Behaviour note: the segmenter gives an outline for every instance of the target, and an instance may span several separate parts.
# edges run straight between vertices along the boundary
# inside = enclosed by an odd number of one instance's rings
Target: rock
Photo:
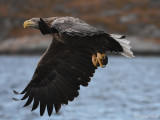
[[[136,23],[134,24],[130,24],[127,26],[127,30],[129,34],[133,34],[132,35],[136,33],[137,36],[139,36],[147,38],[152,38],[152,39],[156,38],[160,38],[160,28],[157,27],[153,25],[149,25],[144,23],[137,23],[139,24]]]
[[[139,38],[141,37],[137,38],[139,37],[127,37],[127,39],[131,41],[132,50],[138,52],[142,52],[147,54],[147,52],[153,53],[158,52],[160,52],[160,44],[159,44],[152,42],[145,42],[147,41],[143,38]]]
[[[129,24],[127,26],[127,30],[126,30],[128,34],[135,35],[136,33],[137,36],[140,35],[140,34],[145,26],[147,26],[147,24],[140,22],[139,23],[135,23]]]
[[[152,7],[160,7],[160,0],[149,0],[149,6]]]
[[[122,10],[126,11],[130,10],[135,7],[135,3],[129,3],[125,5],[122,7]]]
[[[138,18],[138,14],[131,14],[124,16],[120,17],[120,22],[124,23],[127,22],[135,20]]]
[[[104,11],[99,15],[103,17],[112,16],[116,15],[120,13],[120,11],[114,9],[112,10],[108,10]]]
[[[160,28],[155,27],[157,26],[151,25],[149,25],[144,28],[143,29],[141,32],[142,37],[143,36],[146,36],[147,34],[147,37],[152,38],[160,38]]]

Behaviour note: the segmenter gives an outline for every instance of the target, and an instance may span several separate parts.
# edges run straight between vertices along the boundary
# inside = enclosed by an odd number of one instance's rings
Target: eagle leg
[[[98,55],[94,54],[92,56],[92,60],[93,64],[95,67],[99,67],[100,66],[98,61],[97,56]]]
[[[104,62],[105,57],[106,59],[106,54],[104,53],[100,54],[102,53],[97,53],[97,59],[99,63],[99,65],[103,68],[104,68],[106,64]]]

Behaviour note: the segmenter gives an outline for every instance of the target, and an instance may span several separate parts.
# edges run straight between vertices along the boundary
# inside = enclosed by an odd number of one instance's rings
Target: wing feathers
[[[32,108],[31,112],[32,111],[34,110],[38,107],[39,103],[39,94],[40,94],[38,90],[38,88],[34,88],[34,94],[35,92],[34,96],[34,100]]]
[[[34,100],[33,107],[32,105],[32,110],[30,111],[33,111],[38,107],[39,103],[39,98],[35,97]]]
[[[24,100],[28,98],[26,103],[23,107],[27,106],[33,102],[32,111],[36,109],[39,105],[40,107],[40,113],[41,117],[44,113],[46,108],[48,112],[49,117],[52,114],[53,110],[54,107],[56,112],[57,113],[60,109],[62,104],[68,104],[68,101],[73,101],[75,97],[77,97],[79,94],[78,90],[80,89],[80,85],[87,86],[90,79],[95,71],[96,67],[92,64],[91,57],[91,52],[86,47],[82,48],[81,47],[77,48],[74,48],[78,50],[73,51],[74,47],[73,48],[69,46],[65,46],[61,43],[57,45],[56,43],[53,44],[57,46],[54,48],[55,52],[46,52],[41,59],[36,69],[32,79],[25,89],[23,90],[22,94],[24,94],[22,100]],[[47,50],[50,51],[51,47]],[[52,44],[50,46],[54,47],[52,45]]]
[[[41,91],[40,102],[40,115],[42,116],[43,115],[45,110],[48,97],[48,91],[47,87],[41,87],[40,93]]]
[[[26,103],[23,107],[25,107],[29,105],[33,100],[33,96],[32,93],[31,93]]]
[[[32,89],[28,89],[28,90],[25,94],[21,100],[25,100],[30,94],[30,90]]]

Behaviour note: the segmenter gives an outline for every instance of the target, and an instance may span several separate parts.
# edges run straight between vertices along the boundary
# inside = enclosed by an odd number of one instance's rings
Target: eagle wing
[[[51,30],[52,32],[54,31],[63,35],[64,36],[66,36],[65,39],[69,44],[75,43],[80,45],[81,44],[92,44],[92,46],[94,46],[95,51],[102,53],[105,53],[106,51],[115,52],[123,52],[123,49],[119,42],[115,39],[109,34],[108,34],[103,31],[99,30],[94,27],[91,26],[82,20],[78,19],[79,18],[69,17],[62,17],[55,19],[52,23],[50,28],[53,30]],[[120,36],[119,39],[123,38],[125,36]],[[73,38],[74,41],[71,41],[72,37]],[[69,40],[66,39],[69,38]],[[82,41],[83,39],[84,41],[84,42]]]
[[[57,113],[60,109],[62,104],[68,104],[68,101],[72,101],[73,99],[79,95],[78,90],[80,89],[80,85],[87,86],[90,79],[95,71],[96,67],[95,68],[92,62],[92,55],[89,47],[79,47],[73,48],[75,47],[66,46],[59,42],[54,38],[50,46],[40,60],[34,74],[32,79],[25,89],[23,90],[22,94],[24,94],[22,100],[28,99],[25,105],[23,106],[28,106],[34,100],[32,110],[35,110],[40,104],[40,115],[43,115],[46,107],[47,107],[49,117],[52,113],[54,107]]]

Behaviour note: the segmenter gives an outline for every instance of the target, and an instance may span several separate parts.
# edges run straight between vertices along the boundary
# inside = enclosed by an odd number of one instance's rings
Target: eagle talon
[[[106,54],[102,53],[104,54],[98,53],[97,54],[93,54],[92,57],[92,61],[94,66],[97,67],[101,66],[103,69],[106,65]]]
[[[105,67],[105,63],[104,60],[106,56],[106,54],[105,53],[101,54],[102,53],[97,53],[97,59],[99,63],[99,64],[103,69]]]
[[[95,54],[92,55],[92,60],[93,64],[95,67],[99,67],[100,66],[97,58]]]

